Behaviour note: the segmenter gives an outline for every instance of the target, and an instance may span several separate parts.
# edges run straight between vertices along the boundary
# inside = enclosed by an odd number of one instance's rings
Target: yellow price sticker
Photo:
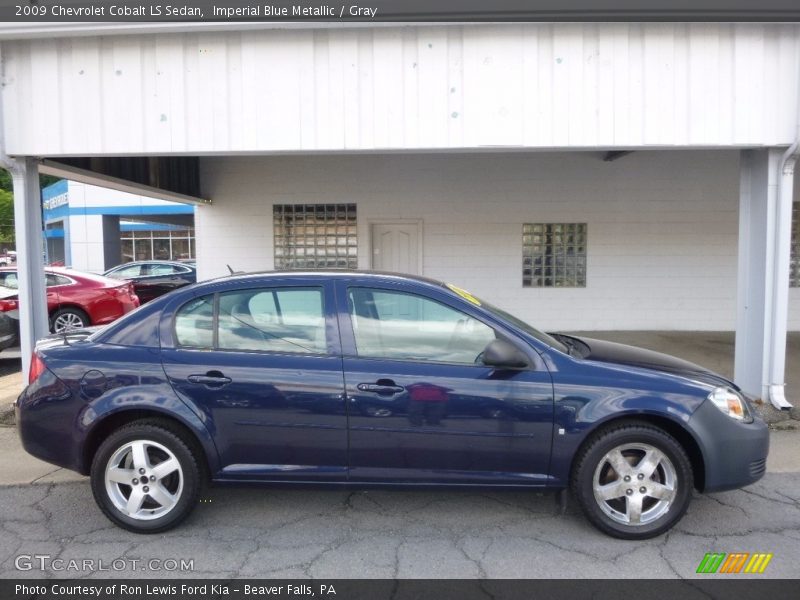
[[[481,306],[481,302],[477,298],[467,291],[463,289],[451,284],[447,284],[448,288],[466,300],[477,306]]]

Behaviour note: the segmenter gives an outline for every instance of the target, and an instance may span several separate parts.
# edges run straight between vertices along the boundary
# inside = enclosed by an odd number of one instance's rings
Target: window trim
[[[315,285],[300,284],[296,285],[275,285],[271,286],[255,285],[228,289],[218,290],[211,293],[194,296],[182,303],[172,311],[171,322],[172,348],[178,350],[209,352],[240,353],[267,355],[281,355],[297,357],[341,357],[339,353],[331,352],[331,346],[328,334],[328,308],[326,298],[326,289],[324,285]],[[318,290],[321,294],[323,326],[325,337],[326,352],[296,352],[281,350],[236,349],[219,347],[219,298],[221,294],[243,292],[250,290],[257,290],[270,291],[290,289],[294,288]],[[180,343],[177,333],[177,318],[182,308],[194,300],[212,295],[212,347],[200,346],[189,346]]]

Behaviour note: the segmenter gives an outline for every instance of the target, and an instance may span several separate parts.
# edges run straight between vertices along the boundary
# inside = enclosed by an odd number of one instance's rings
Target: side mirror
[[[500,339],[495,339],[487,345],[483,353],[483,364],[500,369],[523,369],[529,366],[528,358],[523,353],[510,343]]]

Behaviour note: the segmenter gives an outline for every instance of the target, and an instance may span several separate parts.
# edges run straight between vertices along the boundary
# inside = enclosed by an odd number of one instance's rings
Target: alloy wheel
[[[84,323],[80,316],[74,313],[67,312],[59,315],[53,320],[53,328],[56,333],[61,333],[66,331],[70,331],[76,329],[84,328]]]
[[[603,513],[616,522],[630,526],[641,526],[654,522],[668,512],[678,490],[678,477],[675,467],[666,454],[654,446],[643,443],[626,443],[618,446],[607,452],[599,462],[594,472],[593,483],[594,498]]]
[[[108,461],[105,471],[105,486],[108,496],[115,508],[123,514],[138,520],[150,520],[162,517],[171,511],[177,504],[183,491],[184,480],[182,468],[176,456],[165,446],[150,440],[135,440],[121,446]]]

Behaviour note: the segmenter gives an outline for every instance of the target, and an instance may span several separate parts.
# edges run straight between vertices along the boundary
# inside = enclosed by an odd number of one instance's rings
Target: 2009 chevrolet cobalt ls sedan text
[[[89,475],[97,504],[112,521],[135,532],[157,532],[173,527],[191,512],[206,481],[379,486],[489,486],[556,490],[570,488],[593,525],[613,536],[635,540],[655,536],[669,529],[686,512],[693,488],[712,492],[748,485],[764,475],[769,431],[734,384],[696,365],[666,355],[597,340],[544,333],[459,288],[420,278],[365,272],[285,273],[236,275],[187,287],[155,300],[104,329],[42,340],[32,356],[29,385],[16,402],[19,431],[26,451],[44,460]]]

